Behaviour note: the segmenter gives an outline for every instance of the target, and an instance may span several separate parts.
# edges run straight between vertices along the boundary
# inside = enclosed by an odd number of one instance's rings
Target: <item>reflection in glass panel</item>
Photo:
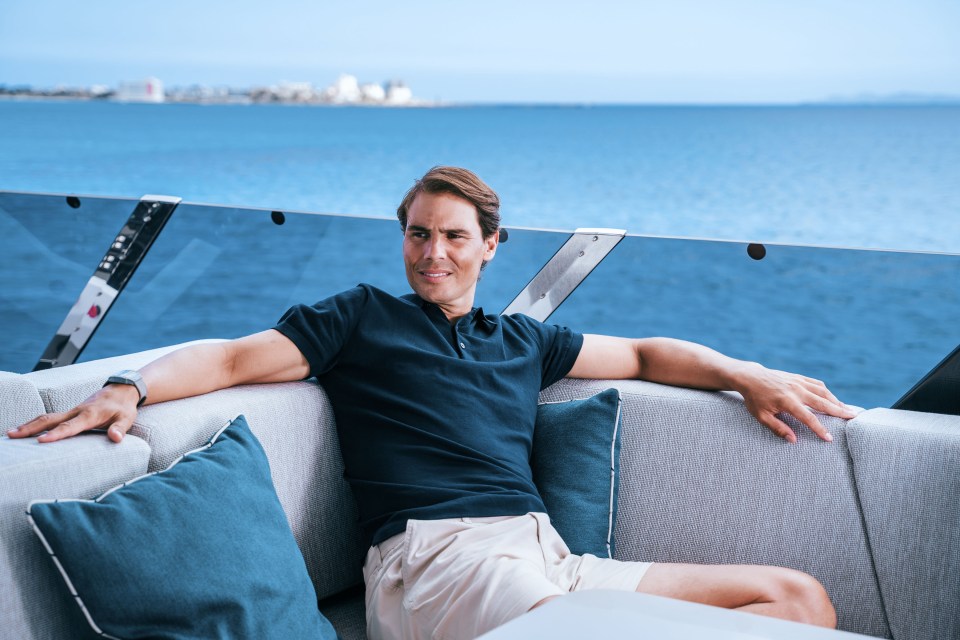
[[[72,306],[113,239],[135,207],[137,200],[65,195],[0,192],[0,245],[2,257],[0,275],[0,327],[3,331],[3,348],[0,352],[0,370],[22,372],[31,370]]]
[[[960,287],[960,255],[905,253],[767,245],[763,260],[751,259],[742,243],[635,237],[627,237],[549,320],[587,332],[634,337],[667,336],[700,342],[729,355],[824,380],[842,401],[864,407],[889,406],[960,343]]]
[[[364,218],[285,212],[282,217],[267,210],[228,208],[182,203],[80,358],[88,360],[203,338],[234,338],[271,328],[291,304],[311,303],[365,281],[398,296],[409,292],[401,254],[402,235],[397,220]],[[514,231],[484,273],[478,292],[478,302],[489,312],[499,312],[567,238],[568,234],[525,231]]]

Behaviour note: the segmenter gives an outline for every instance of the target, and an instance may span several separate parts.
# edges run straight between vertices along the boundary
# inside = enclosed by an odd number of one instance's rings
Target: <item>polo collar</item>
[[[484,328],[489,331],[493,331],[498,326],[499,320],[499,316],[489,314],[485,314],[482,307],[475,307],[463,317],[471,316],[475,324]],[[433,308],[440,309],[436,304],[423,300],[417,293],[410,293],[408,298],[422,309]]]

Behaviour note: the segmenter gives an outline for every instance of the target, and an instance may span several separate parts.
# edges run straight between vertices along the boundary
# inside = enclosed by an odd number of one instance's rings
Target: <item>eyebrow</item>
[[[453,228],[455,229],[447,229],[441,228],[439,231],[442,233],[456,233],[460,234],[465,235],[469,234],[469,231],[465,229]],[[416,231],[421,232],[429,232],[432,230],[423,226],[415,225],[409,225],[408,230]]]

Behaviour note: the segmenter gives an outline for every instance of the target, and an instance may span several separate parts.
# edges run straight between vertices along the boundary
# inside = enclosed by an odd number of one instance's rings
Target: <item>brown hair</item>
[[[449,193],[467,200],[476,208],[483,238],[488,238],[499,231],[500,223],[499,207],[500,203],[498,195],[474,173],[466,169],[446,166],[434,166],[408,190],[397,210],[397,217],[404,232],[406,230],[408,210],[419,193]]]

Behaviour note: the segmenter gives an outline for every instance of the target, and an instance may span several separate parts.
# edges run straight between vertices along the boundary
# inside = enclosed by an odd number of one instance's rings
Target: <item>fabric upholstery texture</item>
[[[121,482],[146,472],[150,450],[143,440],[130,436],[119,444],[111,442],[102,434],[86,434],[55,443],[40,444],[33,438],[13,440],[0,435],[0,575],[0,637],[51,640],[71,637],[70,629],[79,617],[79,611],[63,586],[63,582],[31,528],[25,514],[29,502],[35,499],[90,498]]]
[[[850,423],[848,433],[849,446],[870,542],[876,563],[880,586],[894,638],[927,639],[960,638],[960,617],[956,614],[960,596],[960,417],[881,409],[874,409],[861,414]]]
[[[366,640],[366,626],[364,589],[361,585],[319,601],[320,612],[334,625],[341,640]]]
[[[0,371],[0,434],[4,434],[8,430],[26,422],[44,413],[44,406],[37,387],[29,380],[22,376],[16,374]]]
[[[317,600],[304,563],[273,488],[267,458],[242,415],[218,431],[207,445],[187,454],[166,470],[130,480],[93,500],[40,501],[32,503],[27,510],[39,536],[94,631],[110,638],[153,637],[178,638],[336,638],[333,628],[317,609]]]
[[[149,443],[152,450],[151,471],[167,466],[180,455],[202,444],[231,416],[241,413],[245,415],[267,454],[276,491],[305,560],[319,598],[339,592],[362,581],[362,563],[366,549],[361,548],[356,506],[345,478],[332,410],[324,392],[314,381],[238,387],[175,402],[142,407],[131,432]]]
[[[532,458],[532,465],[534,481],[542,497],[552,524],[572,552],[577,555],[590,554],[611,559],[615,551],[613,532],[616,516],[620,445],[620,395],[618,389],[609,389],[589,398],[559,402],[543,403],[538,406]]]
[[[803,427],[796,428],[799,443],[791,445],[768,431],[747,412],[738,394],[681,389],[637,381],[567,380],[560,381],[540,394],[543,402],[590,396],[607,387],[620,388],[623,405],[623,420],[616,558],[626,560],[670,562],[764,564],[789,567],[810,573],[823,583],[838,612],[840,629],[889,637],[873,563],[868,547],[847,450],[845,422],[822,416],[836,440],[826,444]]]

